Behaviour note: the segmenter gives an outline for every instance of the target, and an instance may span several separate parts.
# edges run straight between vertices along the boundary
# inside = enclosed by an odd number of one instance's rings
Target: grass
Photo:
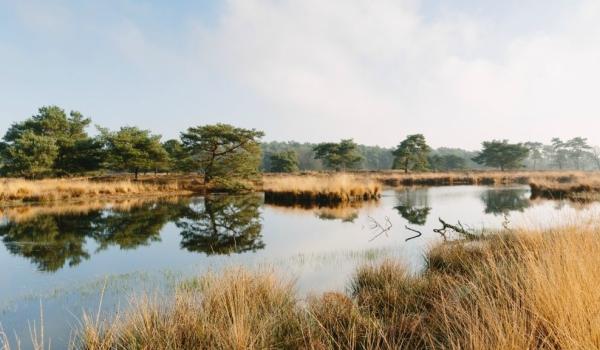
[[[556,182],[563,181],[571,181],[577,178],[583,178],[587,177],[591,174],[600,178],[600,173],[593,173],[566,171],[513,171],[509,172],[491,171],[463,171],[431,173],[406,173],[395,171],[383,171],[371,173],[370,177],[388,186],[438,186],[461,185],[499,185],[522,184],[528,184],[533,181],[551,181]]]
[[[178,349],[201,348],[228,349],[474,349],[587,349],[600,348],[600,268],[600,238],[597,226],[563,227],[549,231],[523,231],[486,236],[477,241],[448,242],[434,247],[426,254],[427,269],[419,274],[411,273],[395,260],[367,264],[357,269],[350,281],[346,293],[330,292],[299,299],[293,284],[270,271],[229,270],[219,275],[211,274],[182,283],[172,298],[145,295],[134,299],[128,309],[112,317],[85,316],[73,346],[80,349],[142,349],[159,348]]]
[[[544,197],[556,197],[561,196],[584,197],[585,193],[600,193],[600,173],[582,172],[497,172],[481,171],[438,173],[405,173],[397,171],[366,172],[340,173],[315,172],[296,174],[264,174],[262,184],[248,183],[243,186],[248,189],[264,190],[267,203],[283,205],[314,205],[331,206],[345,203],[375,200],[379,198],[382,186],[425,186],[530,184],[537,195]],[[140,176],[139,181],[134,181],[125,176],[119,175],[89,178],[31,180],[8,178],[0,179],[0,204],[19,202],[48,202],[95,198],[115,198],[217,192],[224,190],[217,184],[205,187],[199,176],[191,174],[160,174],[156,176]]]
[[[376,182],[362,176],[343,173],[338,174],[314,173],[309,176],[297,175],[286,175],[282,174],[266,176],[263,179],[263,190],[265,194],[265,202],[273,204],[296,205],[331,205],[362,201],[377,200],[380,195],[380,185]]]
[[[13,202],[17,201],[28,202],[44,202],[61,201],[85,198],[101,198],[135,196],[144,196],[162,194],[166,193],[170,194],[187,193],[185,189],[180,188],[176,182],[161,183],[137,182],[126,180],[99,182],[84,178],[62,179],[28,180],[22,179],[6,178],[0,180],[0,202]]]
[[[531,191],[534,198],[559,199],[568,199],[578,201],[583,201],[596,200],[600,199],[600,174],[596,173],[589,173],[587,174],[579,174],[575,176],[566,177],[554,179],[535,179],[530,182]]]

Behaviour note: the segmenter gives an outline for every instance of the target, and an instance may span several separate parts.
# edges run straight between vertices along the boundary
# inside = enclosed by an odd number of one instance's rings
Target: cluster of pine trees
[[[401,169],[405,171],[441,171],[488,168],[513,169],[526,167],[532,169],[600,169],[600,149],[590,146],[586,139],[579,137],[564,141],[555,137],[548,146],[538,142],[517,143],[512,144],[505,140],[484,141],[482,150],[478,152],[447,148],[432,149],[421,134],[409,135],[394,149],[356,144],[352,139],[344,139],[337,143],[332,142],[316,144],[292,142],[260,142],[264,132],[221,124],[192,127],[181,133],[180,138],[161,142],[161,136],[136,127],[123,127],[114,131],[97,126],[98,134],[93,137],[86,132],[92,121],[76,111],[67,112],[56,106],[39,107],[38,113],[23,121],[11,125],[0,143],[0,170],[3,175],[33,178],[75,175],[106,171],[134,173],[136,178],[140,172],[197,172],[203,175],[205,183],[216,182],[226,185],[233,179],[253,179],[261,170],[275,172],[292,172],[300,170],[338,170],[357,169],[370,170]]]

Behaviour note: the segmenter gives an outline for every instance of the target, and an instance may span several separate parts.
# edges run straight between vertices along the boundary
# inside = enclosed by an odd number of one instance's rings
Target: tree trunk
[[[138,178],[139,168],[138,170],[137,167],[134,171],[134,178],[137,182]]]

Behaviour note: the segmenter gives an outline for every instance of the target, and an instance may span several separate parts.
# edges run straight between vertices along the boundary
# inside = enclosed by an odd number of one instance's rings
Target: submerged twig
[[[391,221],[390,221],[389,217],[385,216],[385,226],[382,225],[376,220],[370,216],[369,217],[369,229],[372,231],[376,231],[374,230],[380,231],[376,233],[374,237],[369,240],[370,242],[374,240],[383,234],[387,236],[387,232],[389,232],[392,227]]]
[[[413,239],[415,239],[423,235],[422,234],[420,231],[419,231],[415,229],[410,228],[409,226],[405,225],[405,228],[410,231],[417,233],[417,235],[410,237],[405,239],[405,242],[407,242]]]

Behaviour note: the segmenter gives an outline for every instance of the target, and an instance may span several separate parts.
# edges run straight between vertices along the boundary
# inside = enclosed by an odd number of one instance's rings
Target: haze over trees
[[[483,164],[489,167],[494,167],[498,168],[502,171],[509,169],[517,169],[523,167],[523,162],[529,154],[529,149],[521,143],[512,144],[505,140],[501,141],[495,140],[493,141],[489,141],[483,142],[483,149],[473,160],[479,164]]]

